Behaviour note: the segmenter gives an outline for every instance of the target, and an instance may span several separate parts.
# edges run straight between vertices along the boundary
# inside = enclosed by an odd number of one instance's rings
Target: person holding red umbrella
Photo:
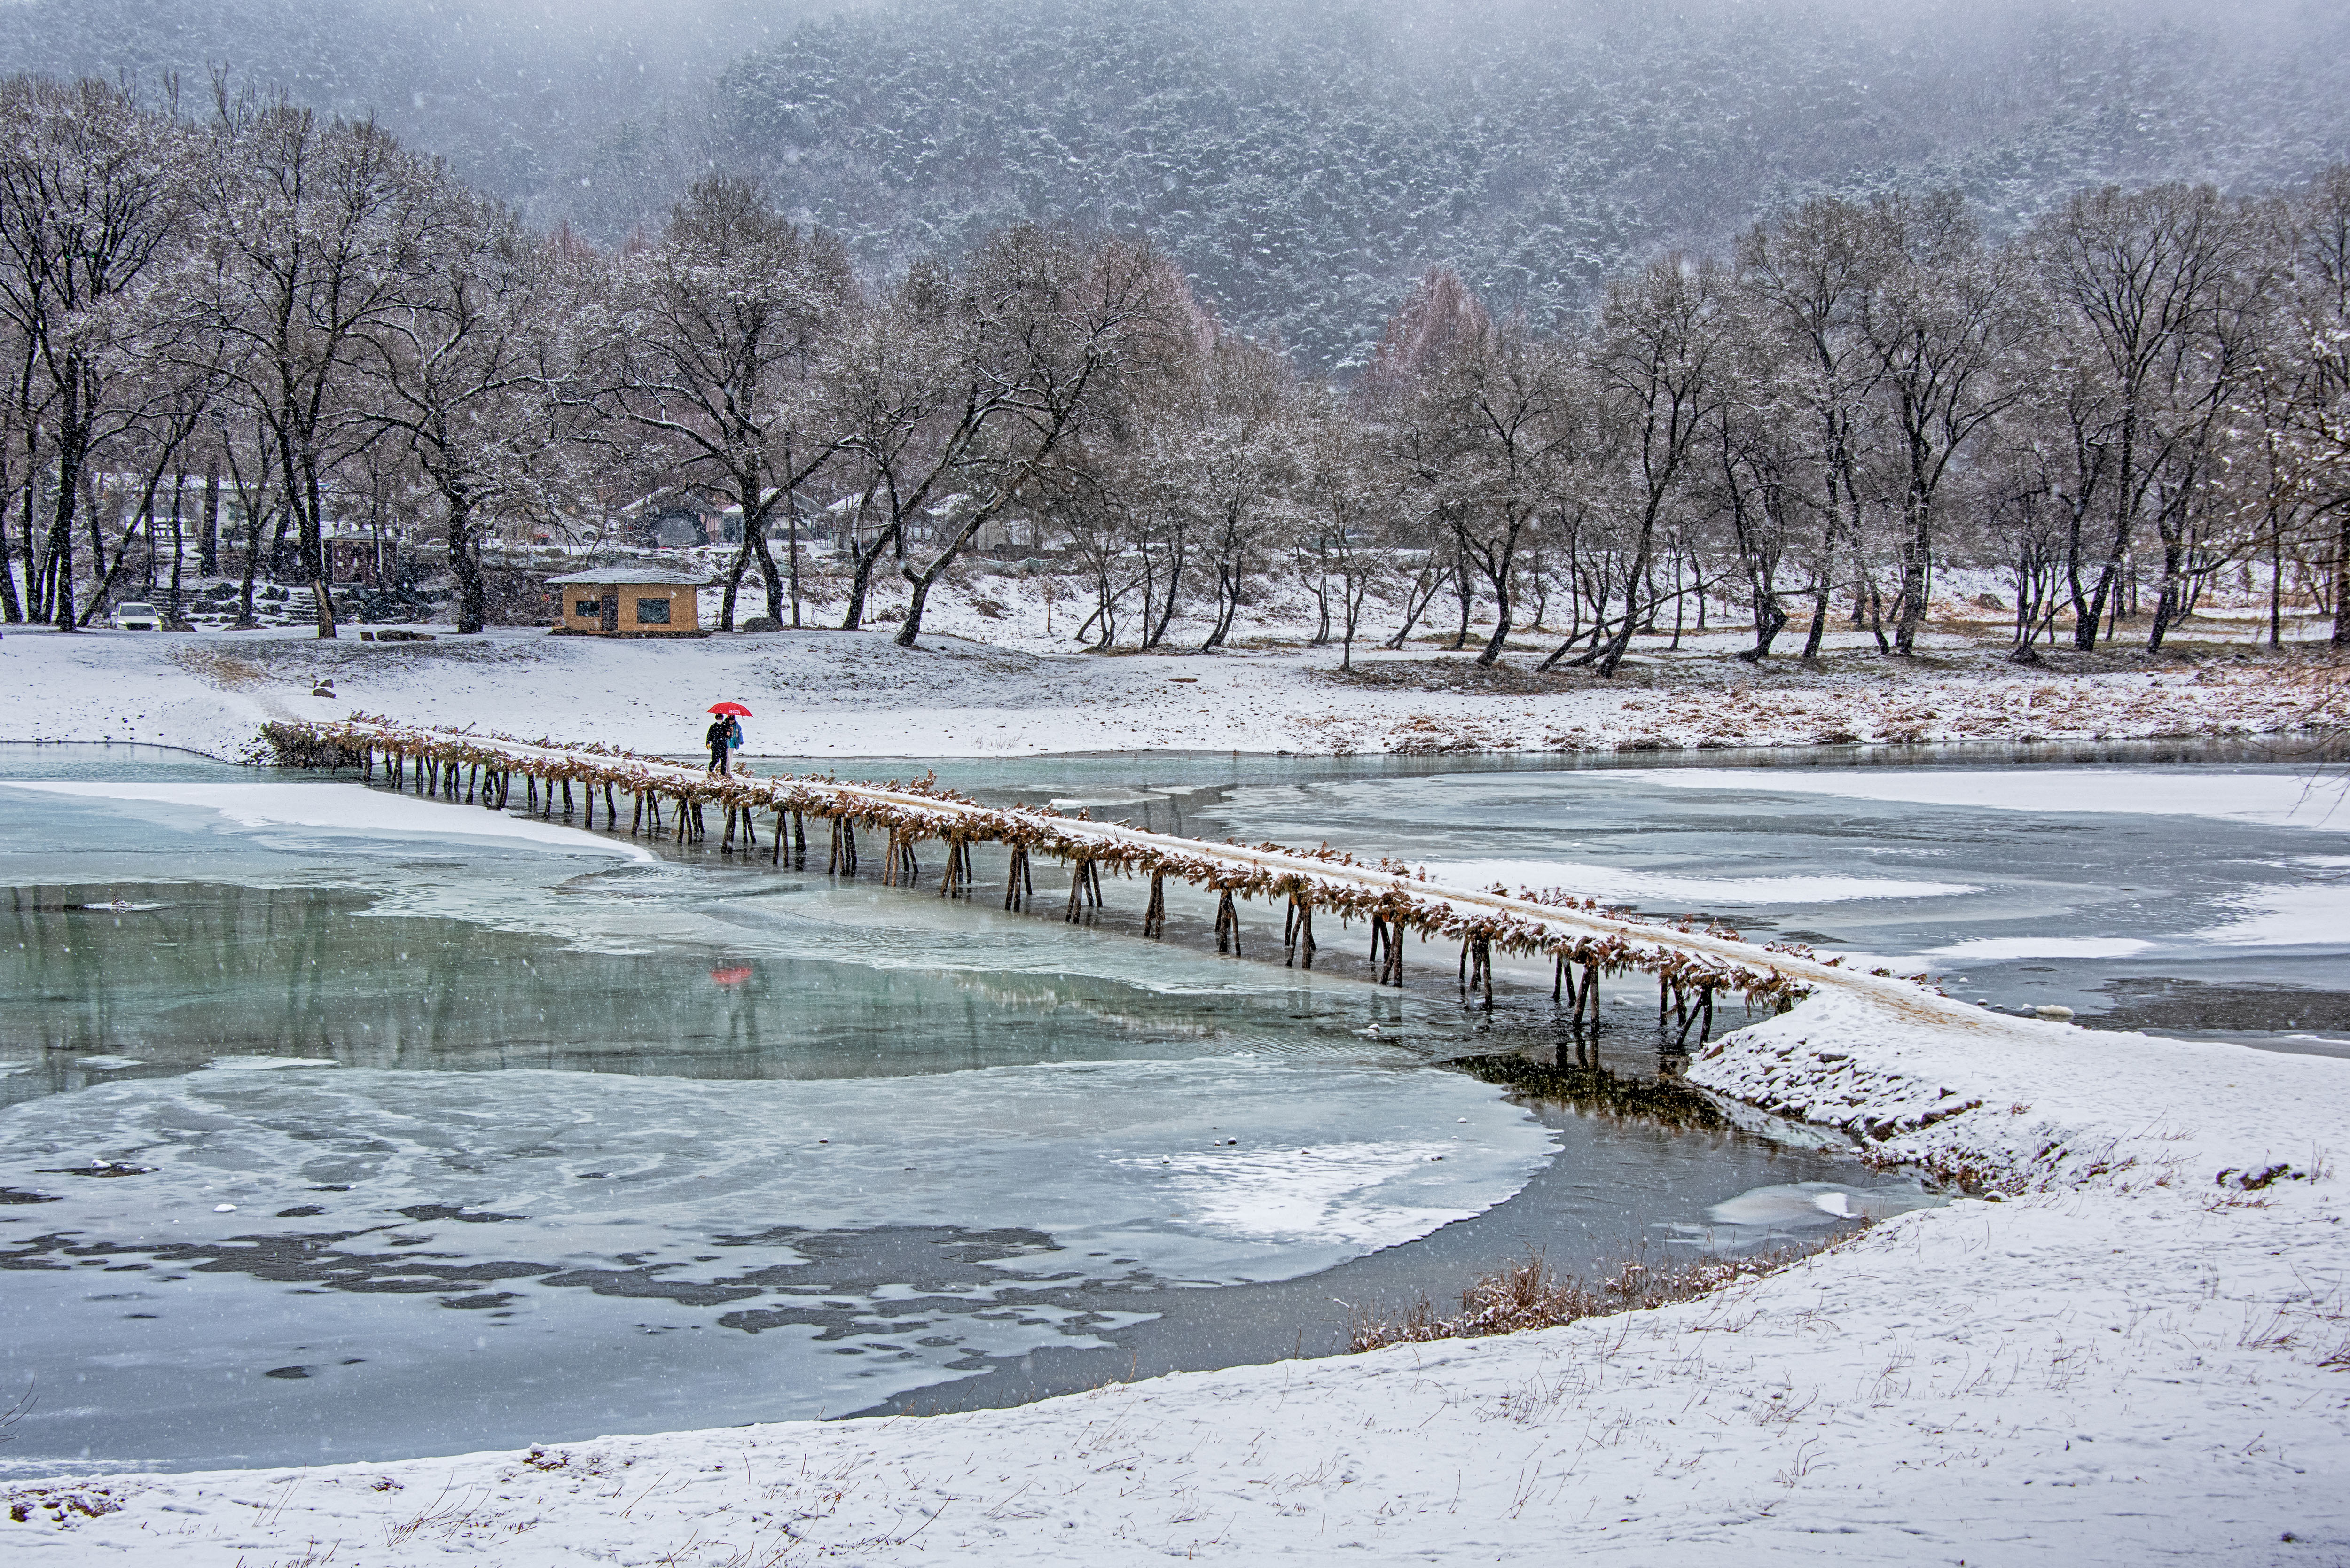
[[[727,701],[712,705],[708,711],[715,716],[705,734],[711,758],[708,772],[713,775],[724,775],[731,772],[729,752],[742,747],[743,738],[739,718],[750,716],[748,708],[737,702]]]

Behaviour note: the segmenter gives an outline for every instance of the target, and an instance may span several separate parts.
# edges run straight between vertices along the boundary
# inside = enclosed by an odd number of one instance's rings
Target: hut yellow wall
[[[697,629],[698,593],[693,587],[665,585],[641,587],[620,584],[619,629],[626,631],[641,629],[676,631]],[[671,607],[671,619],[665,624],[641,625],[637,618],[637,600],[640,598],[668,599]]]
[[[560,624],[565,629],[593,633],[601,629],[601,611],[581,615],[577,607],[584,602],[600,602],[608,596],[618,596],[619,606],[619,632],[698,630],[698,594],[694,587],[672,585],[604,584],[600,585],[561,585]],[[637,614],[637,600],[640,598],[665,599],[671,607],[671,618],[666,624],[639,622]]]

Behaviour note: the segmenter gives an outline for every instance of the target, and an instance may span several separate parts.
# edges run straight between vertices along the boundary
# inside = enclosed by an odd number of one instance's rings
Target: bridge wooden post
[[[1301,887],[1292,891],[1284,923],[1285,967],[1295,966],[1311,971],[1315,946],[1312,929],[1312,908],[1310,895]]]
[[[1153,870],[1150,891],[1145,913],[1143,933],[1146,939],[1163,939],[1166,921],[1165,893],[1165,874],[1163,870]]]
[[[1460,971],[1460,977],[1465,992],[1474,993],[1482,988],[1483,1002],[1489,1008],[1492,1002],[1491,945],[1490,937],[1481,931],[1473,930],[1463,937]]]
[[[1075,864],[1065,920],[1068,923],[1077,923],[1087,908],[1098,909],[1103,903],[1098,877],[1097,862],[1090,857],[1079,857]]]

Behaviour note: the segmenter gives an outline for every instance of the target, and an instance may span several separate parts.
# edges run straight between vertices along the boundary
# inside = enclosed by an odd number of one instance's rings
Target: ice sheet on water
[[[2038,937],[1972,939],[1929,950],[1918,957],[1994,961],[2030,958],[2126,958],[2153,948],[2157,944],[2139,939]]]
[[[2338,943],[2350,929],[2350,882],[2334,882],[2267,888],[2236,895],[2228,901],[2241,913],[2233,920],[2196,933],[2198,940],[2221,945],[2245,947],[2293,947]]]
[[[1715,1225],[1752,1229],[1791,1230],[1814,1229],[1851,1219],[1882,1220],[1918,1208],[1940,1205],[1946,1199],[1923,1190],[1901,1188],[1860,1189],[1836,1183],[1814,1181],[1759,1187],[1710,1207],[1706,1216]]]
[[[655,858],[643,846],[595,836],[568,826],[504,813],[462,807],[350,784],[93,782],[22,779],[0,781],[0,788],[212,813],[234,828],[248,831],[301,829],[344,838],[406,839],[405,847],[413,847],[413,835],[439,840],[478,840],[642,861]]]
[[[153,1174],[63,1194],[69,1207],[45,1206],[44,1231],[68,1225],[114,1241],[382,1228],[429,1238],[434,1257],[533,1260],[576,1269],[626,1269],[675,1286],[796,1262],[808,1234],[899,1226],[1014,1229],[1049,1236],[1058,1250],[1022,1251],[996,1262],[1002,1272],[1224,1282],[1286,1278],[1416,1237],[1508,1198],[1544,1158],[1552,1135],[1490,1087],[1440,1070],[1335,1061],[1224,1058],[1009,1066],[897,1080],[727,1082],[523,1070],[481,1073],[317,1071],[287,1058],[228,1059],[184,1077],[107,1083],[0,1114],[0,1183],[42,1187],[39,1168],[103,1158],[152,1167]],[[221,1201],[242,1206],[233,1220],[211,1215]]]
[[[1139,1317],[1127,1286],[1286,1279],[1413,1238],[1512,1196],[1544,1160],[1553,1135],[1493,1088],[1460,1075],[1380,1059],[1202,1059],[1003,1067],[897,1080],[708,1081],[548,1071],[223,1070],[102,1084],[0,1112],[0,1186],[52,1200],[0,1209],[0,1254],[11,1260],[12,1365],[82,1394],[85,1415],[57,1407],[30,1420],[22,1449],[71,1468],[77,1452],[222,1464],[299,1457],[330,1438],[337,1453],[444,1451],[614,1429],[839,1414],[1043,1348],[1086,1351]],[[96,1181],[74,1174],[118,1161],[140,1172]]]
[[[2350,809],[2341,780],[2315,781],[2303,774],[2171,768],[2034,767],[1946,770],[1874,768],[1849,769],[1648,769],[1617,774],[1653,786],[1760,794],[1808,794],[1897,803],[2049,813],[2194,815],[2304,828],[2350,832]]]
[[[1804,875],[1729,877],[1675,875],[1573,861],[1497,859],[1430,862],[1425,867],[1430,879],[1481,888],[1498,883],[1513,890],[1558,888],[1586,897],[1638,902],[1664,901],[1701,904],[1826,904],[1858,900],[1946,898],[1981,892],[1972,884],[1876,877]]]

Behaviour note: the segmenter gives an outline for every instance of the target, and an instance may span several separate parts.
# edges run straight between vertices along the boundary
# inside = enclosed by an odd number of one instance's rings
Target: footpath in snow
[[[265,721],[371,716],[674,754],[698,750],[708,703],[725,697],[752,707],[751,751],[772,756],[981,756],[1154,749],[1304,753],[1574,752],[1984,740],[2090,740],[2284,734],[2345,719],[2331,668],[2306,654],[2105,669],[2100,674],[2025,670],[1950,638],[1915,663],[1844,650],[1822,671],[1779,659],[1759,670],[1728,656],[1736,638],[1677,656],[1648,653],[1617,681],[1530,674],[1533,659],[1514,654],[1499,671],[1475,671],[1469,655],[1357,653],[1356,672],[1342,674],[1332,648],[1139,657],[1048,654],[935,635],[905,650],[879,632],[802,631],[668,641],[607,641],[507,628],[428,642],[320,641],[299,628],[248,633],[55,632],[33,628],[0,639],[0,670],[18,695],[0,713],[0,741],[139,741],[234,758],[251,753]]]
[[[1887,1158],[1930,1162],[1986,1194],[1902,1216],[1793,1268],[1697,1302],[1536,1333],[1159,1379],[1005,1411],[609,1438],[541,1449],[307,1469],[88,1478],[9,1489],[0,1551],[6,1561],[207,1568],[285,1563],[1034,1563],[1411,1560],[1740,1564],[1815,1562],[2338,1563],[2350,1559],[2350,1256],[2337,1158],[2350,1112],[2350,1063],[1997,1017],[1927,1025],[1829,995],[1710,1046],[1692,1076],[1719,1094],[1849,1130]]]

